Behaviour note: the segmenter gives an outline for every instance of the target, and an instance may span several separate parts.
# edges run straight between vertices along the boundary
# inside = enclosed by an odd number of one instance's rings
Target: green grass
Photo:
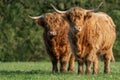
[[[52,67],[50,62],[4,62],[6,63],[0,62],[0,80],[120,80],[120,62],[117,62],[111,63],[111,73],[109,74],[104,74],[103,71],[103,62],[100,62],[99,68],[100,66],[100,70],[99,74],[95,75],[88,75],[82,74],[84,75],[78,75],[77,72],[77,63],[75,63],[75,72],[71,73],[68,72],[64,73],[60,73],[52,74],[51,71],[51,67]]]

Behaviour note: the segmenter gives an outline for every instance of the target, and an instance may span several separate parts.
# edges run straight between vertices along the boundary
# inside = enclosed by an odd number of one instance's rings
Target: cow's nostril
[[[76,27],[74,27],[74,30],[76,30]]]
[[[79,31],[81,31],[81,28],[79,26]]]
[[[51,36],[53,33],[54,32],[50,32]]]

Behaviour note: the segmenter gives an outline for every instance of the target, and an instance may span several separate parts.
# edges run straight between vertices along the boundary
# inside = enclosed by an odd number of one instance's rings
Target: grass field
[[[78,75],[77,72],[77,63],[75,63],[75,72],[71,73],[68,72],[64,73],[60,73],[52,74],[51,71],[51,67],[52,67],[50,62],[4,62],[6,63],[0,62],[0,80],[120,80],[120,62],[117,62],[111,63],[111,73],[109,74],[104,74],[103,71],[103,62],[100,62],[99,68],[100,66],[100,70],[99,74],[95,75],[88,75],[82,74],[84,75]]]

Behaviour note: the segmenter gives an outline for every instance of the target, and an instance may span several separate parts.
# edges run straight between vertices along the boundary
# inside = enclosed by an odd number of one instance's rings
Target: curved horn
[[[96,11],[100,8],[103,3],[102,1],[96,9],[88,10],[85,11],[87,12],[92,12]]]
[[[43,15],[41,16],[37,16],[33,17],[29,15],[28,15],[30,18],[36,20],[43,17]]]
[[[103,2],[101,2],[97,8],[94,10],[96,11],[102,6]]]
[[[61,13],[66,13],[68,11],[61,11],[57,9],[56,9],[54,5],[50,4],[51,6],[56,12]]]

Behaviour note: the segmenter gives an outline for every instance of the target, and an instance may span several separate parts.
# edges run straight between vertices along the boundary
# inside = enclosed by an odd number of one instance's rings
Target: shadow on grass
[[[37,74],[48,75],[53,74],[60,75],[69,74],[67,75],[72,74],[77,74],[74,72],[67,72],[63,73],[57,72],[59,73],[53,73],[50,71],[38,70],[24,71],[16,70],[18,71],[8,71],[2,70],[1,72],[0,70],[0,75],[19,75],[24,74],[22,75],[26,74],[25,75],[33,74]]]
[[[92,76],[90,75],[95,76],[104,76],[104,75],[108,76],[113,75],[111,76],[116,75],[120,74],[120,73],[116,73],[112,72],[109,74],[100,73],[93,75],[94,74],[87,75],[83,74],[79,74],[79,75],[75,72],[67,72],[63,73],[57,72],[59,73],[53,73],[50,71],[38,70],[24,71],[16,70],[18,71],[6,71],[2,70],[4,71],[0,71],[0,75],[31,75],[36,74],[40,75],[38,74],[43,75],[51,75],[49,74],[58,75],[72,75],[70,74],[75,75],[77,75],[77,76],[81,75],[84,76],[82,75],[87,76]]]
[[[4,71],[0,71],[0,75],[13,75],[26,74],[43,74],[43,75],[45,74],[48,75],[53,73],[49,71],[37,70],[25,71],[16,70],[18,71],[6,71],[2,70]]]

